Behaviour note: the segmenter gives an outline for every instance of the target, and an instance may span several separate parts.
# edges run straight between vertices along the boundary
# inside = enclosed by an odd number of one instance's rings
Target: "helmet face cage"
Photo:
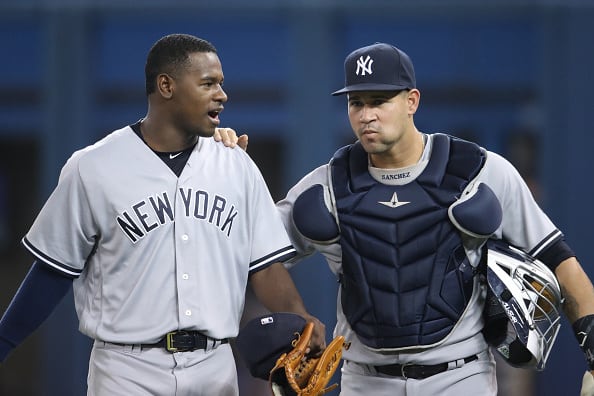
[[[507,319],[507,333],[504,340],[494,346],[510,365],[517,367],[531,367],[542,371],[558,333],[560,326],[560,309],[562,298],[558,282],[552,271],[541,262],[519,250],[499,241],[489,241],[487,249],[487,280],[488,286],[505,312]]]

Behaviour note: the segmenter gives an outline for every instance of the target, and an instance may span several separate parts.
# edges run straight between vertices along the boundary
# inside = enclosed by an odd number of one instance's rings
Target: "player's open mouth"
[[[218,110],[216,111],[212,111],[208,112],[208,116],[210,117],[212,121],[218,125],[220,121],[219,118],[220,111]]]

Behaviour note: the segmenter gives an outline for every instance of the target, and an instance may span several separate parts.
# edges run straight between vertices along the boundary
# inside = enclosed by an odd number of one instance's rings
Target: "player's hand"
[[[594,371],[586,371],[583,376],[582,383],[581,391],[580,392],[580,396],[594,396]]]
[[[303,315],[306,320],[314,323],[314,327],[308,350],[305,352],[309,355],[316,356],[322,355],[321,354],[326,347],[326,333],[325,326],[320,320],[315,317],[311,315],[307,314],[308,315]]]
[[[216,128],[213,137],[215,141],[222,141],[225,146],[234,148],[237,144],[242,149],[247,151],[248,139],[248,135],[244,134],[238,137],[236,131],[231,128]]]

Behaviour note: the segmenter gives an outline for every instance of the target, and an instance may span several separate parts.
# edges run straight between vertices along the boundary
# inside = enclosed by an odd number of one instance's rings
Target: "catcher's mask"
[[[518,249],[501,241],[489,240],[486,246],[486,277],[488,286],[485,313],[485,338],[510,365],[517,367],[534,368],[539,371],[544,369],[545,364],[560,328],[560,307],[562,300],[559,284],[552,271],[541,262]]]

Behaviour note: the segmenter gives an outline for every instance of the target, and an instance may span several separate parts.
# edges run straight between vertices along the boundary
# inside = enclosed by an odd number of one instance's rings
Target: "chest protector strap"
[[[442,134],[434,134],[431,159],[422,174],[406,185],[390,186],[376,182],[368,172],[368,157],[359,143],[344,147],[335,154],[331,162],[332,180],[340,231],[340,242],[342,250],[341,300],[342,308],[350,325],[364,344],[372,348],[401,348],[415,346],[427,346],[441,342],[452,330],[466,307],[472,293],[474,271],[468,263],[459,233],[448,217],[448,207],[454,203],[471,180],[477,176],[485,161],[485,152],[475,144]]]

